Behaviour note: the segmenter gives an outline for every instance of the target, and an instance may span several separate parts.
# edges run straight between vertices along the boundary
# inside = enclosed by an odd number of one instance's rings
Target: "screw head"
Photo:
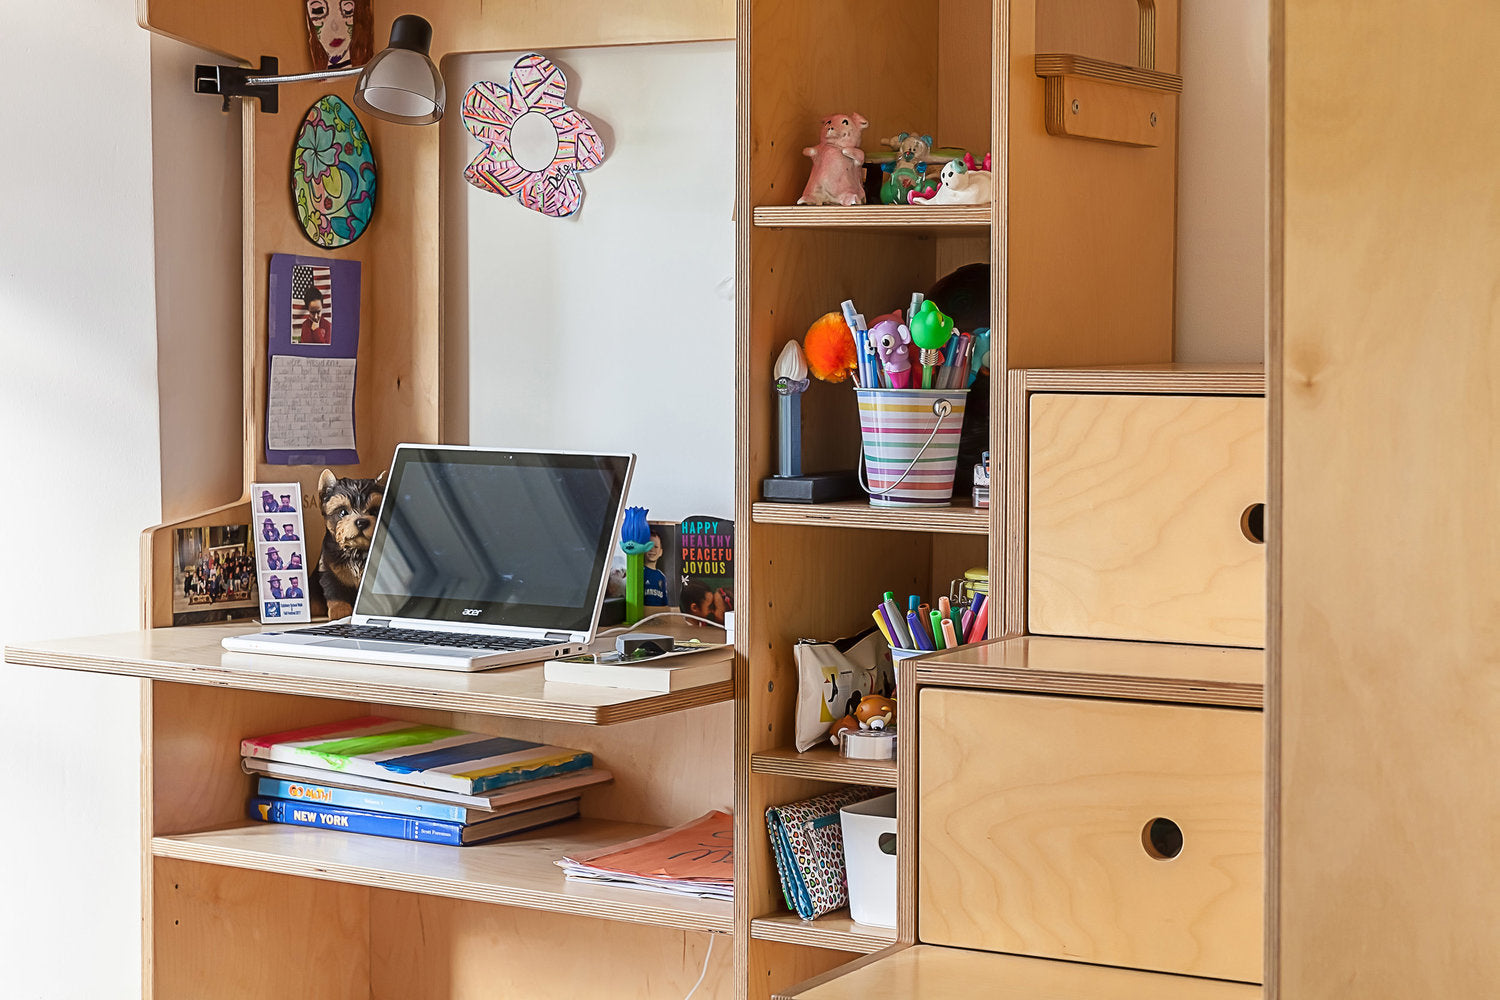
[[[1076,99],[1074,99],[1071,104],[1071,112],[1075,115],[1079,113],[1080,109],[1080,102]]]

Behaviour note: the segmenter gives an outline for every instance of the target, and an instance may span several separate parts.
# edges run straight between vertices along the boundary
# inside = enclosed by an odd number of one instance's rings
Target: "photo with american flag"
[[[331,345],[333,308],[331,268],[325,266],[300,264],[293,267],[291,286],[291,343],[297,345]]]

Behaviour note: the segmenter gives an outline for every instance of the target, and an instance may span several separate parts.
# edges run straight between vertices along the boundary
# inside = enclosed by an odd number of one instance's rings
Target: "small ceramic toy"
[[[867,695],[860,700],[853,714],[862,730],[882,730],[894,727],[897,706],[895,701],[887,697],[879,695]]]
[[[924,191],[936,188],[927,184],[927,159],[932,147],[932,136],[903,132],[894,137],[880,140],[882,144],[895,151],[896,161],[880,166],[885,175],[881,190],[881,201],[885,204],[908,204],[908,193],[914,190]]]
[[[967,153],[962,161],[954,160],[944,166],[941,173],[941,187],[928,197],[914,191],[909,196],[911,204],[930,205],[987,205],[993,201],[992,174],[989,169],[991,159],[987,154],[981,167]]]
[[[944,314],[931,299],[923,301],[920,308],[909,324],[912,341],[921,349],[920,360],[923,370],[923,389],[931,389],[932,371],[944,362],[943,350],[954,331],[954,321]]]
[[[813,159],[811,175],[797,205],[853,205],[866,203],[861,172],[865,156],[860,146],[861,136],[869,122],[857,113],[829,115],[820,122],[820,143],[803,149],[803,154]]]
[[[892,389],[910,389],[911,369],[910,346],[912,342],[909,327],[892,318],[877,321],[870,331],[870,336]]]

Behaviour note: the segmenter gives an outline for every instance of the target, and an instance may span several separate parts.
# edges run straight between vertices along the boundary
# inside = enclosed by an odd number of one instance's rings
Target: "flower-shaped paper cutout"
[[[511,71],[508,89],[484,80],[471,86],[463,99],[462,119],[468,131],[485,145],[465,170],[465,178],[477,188],[504,196],[514,196],[529,209],[555,217],[571,215],[582,205],[583,189],[577,173],[597,167],[605,158],[602,140],[584,115],[564,103],[568,81],[562,71],[544,56],[534,53],[522,57]],[[544,113],[557,133],[557,151],[550,165],[533,172],[520,165],[512,155],[511,134],[514,123],[529,112]]]

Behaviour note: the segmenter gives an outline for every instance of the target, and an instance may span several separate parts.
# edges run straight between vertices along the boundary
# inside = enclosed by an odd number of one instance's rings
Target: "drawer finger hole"
[[[1264,544],[1264,521],[1265,503],[1254,503],[1247,507],[1242,513],[1240,520],[1240,528],[1244,536],[1250,541],[1256,544]]]
[[[1177,857],[1183,849],[1184,841],[1182,830],[1176,823],[1166,817],[1155,817],[1146,824],[1142,832],[1142,845],[1148,855],[1157,860],[1171,860]]]

